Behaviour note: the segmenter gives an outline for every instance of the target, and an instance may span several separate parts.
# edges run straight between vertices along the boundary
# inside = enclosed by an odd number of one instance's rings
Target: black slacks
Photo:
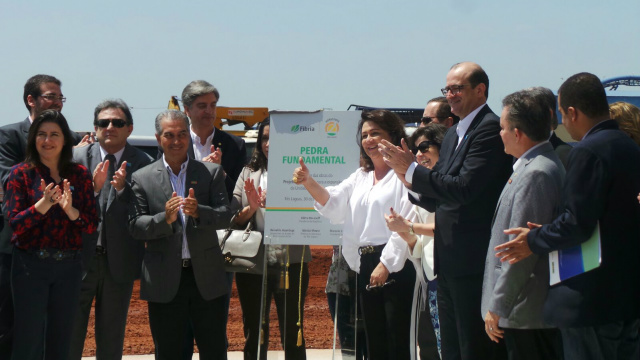
[[[503,340],[498,344],[491,341],[484,330],[484,322],[481,313],[481,302],[483,278],[483,273],[458,277],[449,277],[442,274],[438,274],[438,281],[437,298],[441,333],[442,355],[443,360],[476,360],[507,359],[506,350]]]
[[[411,314],[413,299],[413,293],[416,277],[414,265],[408,260],[401,271],[390,274],[387,281],[394,280],[394,282],[381,288],[375,288],[369,291],[365,287],[369,284],[371,274],[380,261],[380,252],[376,252],[369,254],[362,254],[360,258],[360,270],[358,276],[358,290],[365,326],[365,332],[367,340],[367,352],[370,360],[385,359],[394,359],[401,360],[410,359],[410,347],[412,346],[410,338],[411,324]]]
[[[301,325],[304,326],[304,302],[309,283],[308,264],[290,264],[289,271],[289,289],[285,291],[280,287],[282,267],[267,267],[267,273],[265,311],[264,319],[265,323],[262,327],[264,334],[264,343],[260,345],[260,360],[266,360],[269,341],[269,314],[271,299],[274,298],[279,324],[279,329],[284,350],[286,360],[306,360],[306,349],[303,330],[302,346],[297,346],[298,329],[298,304],[300,299]],[[260,340],[260,331],[261,327],[260,310],[262,301],[261,292],[263,284],[263,276],[255,274],[236,273],[236,285],[243,314],[243,319],[245,340],[244,355],[244,360],[254,360],[258,358],[258,344]],[[301,299],[299,298],[300,284],[300,271],[302,271],[302,286]]]
[[[548,360],[563,360],[561,333],[558,329],[516,329],[504,328],[504,340],[507,350],[508,360],[537,360],[541,359]]]
[[[42,360],[44,347],[44,360],[68,359],[71,334],[80,291],[82,265],[79,254],[75,259],[54,260],[50,257],[41,260],[35,255],[16,249],[13,255],[11,280],[12,284],[14,308],[14,335],[12,360]]]
[[[76,311],[76,317],[71,340],[70,360],[81,360],[92,304],[95,297],[95,324],[96,358],[102,360],[118,360],[122,358],[123,347],[127,317],[133,288],[133,281],[121,283],[115,281],[109,272],[107,255],[101,255],[95,254],[87,273],[82,281],[79,305]]]
[[[8,359],[11,357],[11,353],[13,338],[13,327],[14,313],[11,286],[11,269],[12,255],[8,254],[0,253],[0,359]]]
[[[227,359],[225,335],[226,331],[225,314],[225,295],[209,300],[203,299],[198,290],[192,268],[183,268],[178,291],[175,297],[169,303],[148,302],[149,318],[150,327],[155,347],[157,360],[172,360],[181,359],[183,354],[185,333],[190,320],[193,327],[195,340],[198,346],[200,359],[207,360],[222,360]]]
[[[640,358],[639,349],[640,340],[639,335],[639,328],[640,320],[636,319],[634,320],[620,321],[592,327],[570,328],[565,328],[561,329],[562,339],[565,358],[567,360],[577,359],[586,360],[624,360],[629,359],[636,360]]]

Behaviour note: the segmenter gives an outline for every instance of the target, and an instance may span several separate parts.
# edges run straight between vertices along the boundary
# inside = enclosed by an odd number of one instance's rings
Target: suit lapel
[[[191,137],[190,140],[187,155],[190,159],[195,159],[195,153],[193,147],[193,140]]]
[[[168,171],[165,167],[163,158],[157,161],[156,170],[158,172],[159,182],[160,187],[162,192],[165,196],[164,202],[170,199],[173,192],[173,189],[168,172]]]
[[[457,144],[457,134],[455,134],[455,141],[453,144],[453,154],[446,170],[448,170],[452,165],[457,157],[463,152],[462,150],[467,147],[468,140],[486,114],[490,111],[488,105],[484,105],[480,111],[476,115],[472,121],[469,127],[461,139],[459,144]]]

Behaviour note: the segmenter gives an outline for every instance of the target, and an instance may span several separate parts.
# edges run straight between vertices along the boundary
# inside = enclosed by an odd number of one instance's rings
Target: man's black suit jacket
[[[456,149],[458,138],[456,131],[457,125],[449,129],[442,143],[439,160],[433,170],[417,165],[412,178],[412,190],[420,195],[418,199],[410,195],[411,201],[430,211],[435,211],[435,269],[437,273],[452,277],[483,273],[490,236],[492,220],[500,194],[512,170],[513,158],[504,152],[504,146],[499,135],[500,129],[498,116],[492,112],[488,105],[484,106],[472,121],[460,144]]]
[[[551,251],[576,246],[588,240],[599,222],[601,238],[601,266],[595,269],[564,281],[550,288],[545,304],[544,315],[547,322],[558,327],[573,327],[594,326],[622,320],[637,319],[640,315],[640,208],[637,198],[640,188],[640,148],[621,130],[613,119],[598,123],[585,138],[576,144],[570,152],[563,192],[563,209],[552,223],[531,231],[528,236],[528,243],[534,253],[544,255]]]
[[[215,129],[212,143],[216,148],[220,148],[222,152],[222,161],[221,165],[226,175],[225,180],[225,186],[229,200],[233,197],[233,191],[237,180],[242,170],[246,163],[246,145],[243,139],[234,135],[228,133],[219,129]],[[192,140],[190,140],[188,151],[188,158],[195,159]],[[158,159],[162,157],[162,149],[158,146]]]
[[[561,161],[566,170],[568,159],[569,153],[573,147],[562,140],[553,132],[549,140],[554,149],[554,151]]]

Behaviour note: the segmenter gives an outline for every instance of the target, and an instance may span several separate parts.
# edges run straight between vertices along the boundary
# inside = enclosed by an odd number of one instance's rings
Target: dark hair
[[[488,100],[489,88],[489,80],[488,76],[481,66],[477,64],[473,63],[467,63],[468,64],[472,64],[472,69],[468,76],[468,80],[472,88],[474,88],[480,84],[485,84],[485,90],[484,95]],[[452,66],[451,70],[465,64],[465,63],[457,63]]]
[[[61,87],[61,81],[54,77],[49,75],[39,74],[28,79],[24,86],[23,99],[25,105],[28,111],[31,111],[27,99],[30,94],[34,99],[42,95],[40,88],[42,84],[49,83],[54,83]]]
[[[434,102],[441,104],[438,107],[436,114],[438,118],[445,119],[452,116],[453,121],[452,125],[458,123],[460,119],[459,116],[452,113],[450,104],[449,103],[445,96],[440,96],[429,100],[427,104]]]
[[[124,113],[128,125],[133,125],[133,121],[131,113],[129,108],[127,104],[121,99],[107,99],[97,105],[94,111],[94,126],[97,126],[98,117],[99,113],[106,109],[112,109],[110,108],[119,109]]]
[[[609,118],[609,107],[604,87],[598,77],[590,73],[582,72],[574,75],[568,78],[560,87],[558,91],[561,106],[564,112],[567,112],[569,107],[573,107],[583,113],[590,118],[598,118],[602,117]]]
[[[556,97],[550,89],[543,87],[533,87],[525,90],[535,99],[540,102],[549,109],[551,113],[550,124],[550,128],[556,129],[558,125],[557,110],[557,104]]]
[[[256,142],[256,146],[253,151],[248,166],[252,171],[257,171],[261,169],[267,169],[268,165],[268,159],[262,151],[262,145],[264,132],[264,128],[270,125],[270,120],[271,119],[267,118],[259,124],[257,141]]]
[[[213,93],[218,101],[220,97],[218,90],[214,86],[208,82],[204,80],[195,80],[190,83],[183,89],[182,96],[182,101],[185,108],[189,108],[197,97],[211,93]]]
[[[65,177],[69,176],[72,170],[73,161],[72,163],[73,155],[72,151],[73,145],[73,140],[71,131],[65,118],[61,113],[55,110],[45,110],[37,116],[29,130],[26,151],[25,162],[32,167],[39,167],[44,166],[41,161],[36,145],[36,140],[37,134],[43,124],[48,122],[57,124],[61,129],[64,140],[64,144],[60,156],[58,165],[58,169],[60,176]]]
[[[428,141],[436,146],[440,150],[442,142],[446,133],[448,129],[445,125],[434,123],[430,123],[425,126],[417,129],[416,129],[409,138],[408,144],[411,149],[415,149],[415,143],[420,137],[424,136]]]
[[[528,90],[522,90],[506,96],[502,101],[503,107],[507,108],[508,119],[507,120],[510,129],[516,128],[523,132],[532,140],[536,142],[547,140],[549,138],[551,114],[547,105],[534,96]]]
[[[371,159],[366,153],[362,144],[362,128],[365,122],[372,122],[390,135],[391,139],[391,143],[397,146],[401,145],[401,139],[406,139],[406,135],[404,123],[398,115],[388,110],[375,110],[367,112],[362,112],[360,121],[359,122],[356,137],[360,150],[360,165],[367,173],[375,168]]]

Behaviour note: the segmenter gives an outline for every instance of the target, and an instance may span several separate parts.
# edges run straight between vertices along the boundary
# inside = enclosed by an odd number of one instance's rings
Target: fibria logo
[[[315,129],[311,126],[297,125],[295,125],[291,127],[291,132],[295,133],[300,132],[314,131]]]
[[[324,130],[328,137],[335,137],[338,133],[340,129],[339,122],[339,120],[335,118],[331,118],[326,120],[325,119],[325,123]]]

